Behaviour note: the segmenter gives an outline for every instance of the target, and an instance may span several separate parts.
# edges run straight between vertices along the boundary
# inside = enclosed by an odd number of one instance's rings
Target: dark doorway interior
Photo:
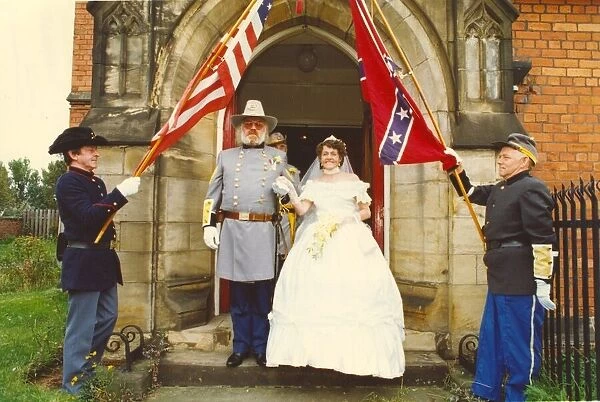
[[[347,151],[349,155],[350,162],[355,173],[362,179],[364,176],[362,171],[363,167],[362,160],[365,154],[363,147],[362,131],[360,127],[308,127],[286,126],[277,126],[275,130],[280,132],[287,136],[288,150],[288,162],[296,167],[304,174],[316,156],[316,145],[332,134],[346,143]]]

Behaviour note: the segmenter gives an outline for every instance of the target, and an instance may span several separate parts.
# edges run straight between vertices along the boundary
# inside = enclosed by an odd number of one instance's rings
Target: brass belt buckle
[[[246,221],[250,220],[250,213],[248,212],[239,212],[238,219],[241,220]]]

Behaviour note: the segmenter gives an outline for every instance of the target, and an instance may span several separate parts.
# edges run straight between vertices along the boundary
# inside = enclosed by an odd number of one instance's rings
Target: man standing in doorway
[[[296,217],[293,205],[289,201],[289,197],[280,197],[281,232],[278,243],[278,266],[281,267],[293,243],[296,224]],[[267,145],[278,149],[287,154],[288,148],[286,136],[279,132],[274,132],[269,135]],[[300,193],[300,171],[294,166],[288,163],[286,168],[284,174],[292,183],[297,192]]]
[[[101,360],[107,343],[116,323],[118,312],[117,283],[123,284],[119,259],[114,249],[116,235],[115,226],[111,223],[98,243],[94,242],[104,223],[112,213],[125,205],[129,201],[125,198],[138,192],[140,177],[128,177],[109,193],[103,181],[94,174],[100,156],[97,147],[109,144],[106,138],[96,135],[90,127],[70,127],[58,136],[49,149],[50,154],[62,153],[68,169],[58,180],[56,186],[56,196],[60,217],[64,227],[65,250],[57,250],[57,255],[62,261],[61,284],[63,290],[68,292],[68,311],[63,350],[63,389],[72,394],[78,394],[83,384],[94,375],[94,368]]]
[[[486,206],[484,233],[486,241],[485,263],[487,267],[488,292],[481,323],[475,376],[471,391],[478,397],[494,401],[502,400],[502,393],[507,401],[525,401],[524,389],[539,373],[541,367],[542,331],[545,310],[554,310],[555,306],[550,297],[550,283],[553,272],[553,256],[552,247],[556,240],[552,219],[553,201],[546,185],[538,179],[531,176],[530,171],[537,162],[538,156],[535,140],[526,135],[513,132],[505,141],[492,144],[499,149],[497,163],[502,181],[494,185],[473,186],[462,167],[461,160],[453,149],[447,148],[446,153],[455,156],[458,164],[451,169],[456,168],[470,201],[476,204]],[[460,196],[459,185],[454,175],[450,175],[450,179]]]
[[[271,308],[275,262],[275,225],[278,219],[276,195],[272,190],[272,184],[283,172],[286,166],[286,154],[272,147],[265,147],[265,139],[277,124],[277,118],[265,115],[261,101],[249,100],[242,115],[233,115],[231,120],[242,143],[240,147],[224,150],[219,153],[203,206],[204,241],[209,248],[217,250],[217,276],[230,281],[230,305],[234,336],[232,353],[227,360],[226,367],[237,367],[253,352],[259,366],[266,366],[266,344],[269,331],[268,314]],[[219,233],[216,226],[220,221],[222,229]]]

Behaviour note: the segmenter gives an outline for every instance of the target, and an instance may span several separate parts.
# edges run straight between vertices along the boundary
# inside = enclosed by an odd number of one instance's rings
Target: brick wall
[[[91,92],[92,84],[92,57],[94,24],[92,16],[86,10],[86,2],[76,2],[75,11],[72,76],[72,82],[71,89],[72,93]],[[91,106],[86,102],[72,102],[70,109],[70,126],[78,126],[89,110]]]
[[[587,182],[590,174],[600,172],[600,48],[600,0],[513,0],[513,4],[519,9],[520,15],[513,25],[513,48],[515,60],[531,60],[532,68],[515,97],[516,112],[529,134],[535,138],[541,152],[539,165],[536,174],[551,186],[566,184],[582,175]]]
[[[0,239],[3,239],[9,237],[17,236],[21,234],[22,230],[22,218],[10,218],[0,217]]]

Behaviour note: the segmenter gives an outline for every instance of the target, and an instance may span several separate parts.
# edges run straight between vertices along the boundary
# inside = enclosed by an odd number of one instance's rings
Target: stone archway
[[[386,233],[386,253],[406,301],[408,327],[422,331],[449,333],[448,216],[449,195],[446,178],[437,165],[423,165],[386,168],[385,205],[382,215]],[[157,170],[157,211],[171,211],[159,214],[156,248],[156,280],[155,325],[159,328],[174,327],[182,323],[184,302],[174,300],[176,289],[196,292],[209,287],[213,271],[213,255],[202,243],[200,201],[206,190],[220,141],[222,123],[212,115],[206,117],[174,147],[165,153]],[[222,0],[217,2],[196,1],[187,9],[174,31],[172,39],[159,59],[152,101],[165,110],[173,106],[197,68],[219,37],[239,14],[244,6],[233,0]],[[384,11],[413,66],[415,76],[419,78],[445,137],[450,137],[455,86],[441,40],[420,9],[411,1],[393,1],[385,4]],[[279,2],[274,6],[255,58],[269,49],[281,33],[305,25],[318,27],[343,49],[352,49],[353,37],[352,22],[347,2],[342,0],[311,0],[303,16],[296,16],[292,6],[286,2]],[[388,36],[380,29],[391,55],[398,56]],[[406,85],[420,105],[414,86],[409,81]],[[184,242],[173,240],[176,230],[185,238]],[[180,300],[187,299],[188,292],[180,292]],[[177,191],[177,201],[168,196]]]

